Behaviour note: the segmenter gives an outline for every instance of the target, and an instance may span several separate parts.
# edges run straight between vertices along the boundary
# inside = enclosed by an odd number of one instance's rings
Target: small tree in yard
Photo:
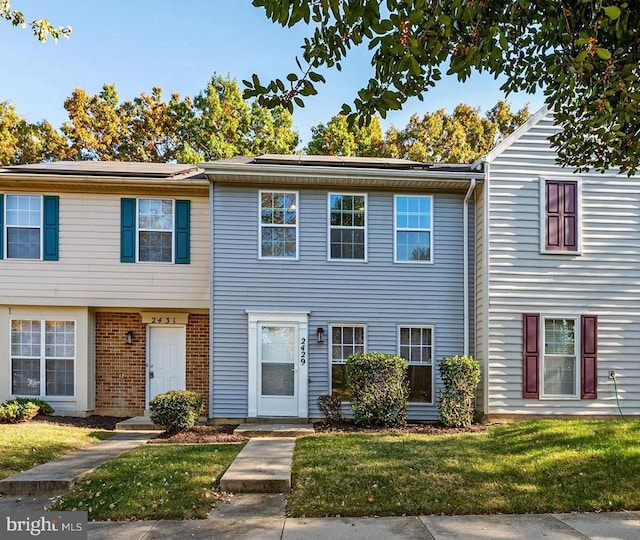
[[[470,356],[460,356],[456,356],[441,359],[439,368],[444,388],[440,392],[439,398],[440,418],[443,424],[450,427],[469,427],[473,420],[475,391],[480,379],[480,367],[478,362]]]
[[[345,367],[346,383],[351,396],[351,407],[355,423],[362,426],[396,426],[405,423],[407,411],[408,387],[406,380],[408,362],[399,356],[375,352],[352,355],[348,360]]]

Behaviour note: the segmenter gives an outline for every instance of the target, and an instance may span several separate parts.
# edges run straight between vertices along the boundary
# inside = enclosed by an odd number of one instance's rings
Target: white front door
[[[258,404],[258,416],[298,416],[297,392],[298,382],[296,361],[297,355],[298,329],[296,325],[280,325],[269,323],[259,325],[258,359],[259,357],[258,376],[259,393]]]
[[[148,399],[150,400],[158,394],[173,390],[184,390],[186,386],[186,360],[185,356],[186,344],[186,327],[162,327],[150,326],[148,336]]]
[[[249,317],[248,417],[299,417],[306,418],[308,414],[308,312],[247,312]]]

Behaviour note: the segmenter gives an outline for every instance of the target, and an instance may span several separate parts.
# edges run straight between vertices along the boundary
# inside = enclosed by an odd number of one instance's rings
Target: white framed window
[[[362,324],[329,324],[330,334],[331,393],[345,401],[349,401],[349,394],[346,387],[345,372],[345,364],[349,357],[354,354],[366,352],[366,325]]]
[[[407,376],[410,390],[409,397],[409,402],[434,403],[434,392],[433,387],[434,375],[433,371],[434,367],[434,327],[430,325],[399,325],[398,330],[398,355],[409,362]]]
[[[277,258],[298,259],[298,206],[299,196],[297,192],[274,191],[260,191],[260,237],[259,258]]]
[[[27,259],[42,259],[42,197],[38,195],[6,195],[6,209],[5,213],[6,233],[6,258]]]
[[[542,342],[544,346],[541,366],[542,390],[542,397],[578,398],[579,362],[578,347],[579,339],[578,332],[579,326],[577,317],[567,317],[545,316],[542,319]]]
[[[348,194],[330,193],[328,197],[328,217],[329,229],[328,256],[329,260],[359,260],[366,261],[367,257],[367,194]]]
[[[11,394],[16,396],[61,397],[71,397],[75,395],[76,337],[75,330],[75,321],[51,320],[12,320],[10,340],[11,360]]]
[[[137,199],[137,237],[138,241],[137,260],[141,262],[173,262],[174,228],[174,201],[170,199]]]
[[[394,236],[395,240],[394,251],[394,262],[420,263],[432,263],[433,243],[433,197],[429,196],[403,195],[394,195]]]

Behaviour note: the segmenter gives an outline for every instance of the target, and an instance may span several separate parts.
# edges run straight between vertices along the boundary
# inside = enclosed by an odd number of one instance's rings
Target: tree
[[[312,135],[305,152],[311,155],[367,156],[374,157],[382,155],[383,138],[379,116],[374,116],[369,124],[360,126],[355,125],[350,127],[344,115],[335,115],[326,125],[321,123],[311,128]]]
[[[259,104],[271,107],[281,104],[291,110],[304,104],[303,98],[318,93],[314,84],[325,82],[320,70],[327,68],[341,69],[341,63],[351,48],[364,44],[369,46],[374,74],[351,105],[343,105],[342,111],[352,121],[369,118],[377,112],[384,118],[388,111],[399,109],[413,96],[423,100],[423,93],[440,81],[443,71],[465,81],[473,71],[485,71],[505,79],[502,89],[506,92],[544,90],[545,100],[564,129],[550,140],[562,164],[583,171],[592,168],[602,171],[617,166],[623,172],[634,173],[640,164],[640,35],[640,10],[636,1],[610,0],[606,6],[599,0],[528,1],[516,0],[326,0],[311,2],[296,0],[253,0],[253,4],[264,9],[267,17],[283,26],[314,23],[314,34],[304,41],[302,59],[297,59],[300,72],[287,75],[287,83],[277,78],[264,86],[255,74],[251,81],[245,81],[245,97],[258,97]]]
[[[64,138],[58,133],[52,125],[45,121],[37,123],[31,123],[17,114],[14,106],[7,102],[0,102],[0,165],[13,165],[45,161],[53,159],[64,152],[65,144]]]
[[[71,27],[55,27],[49,23],[47,19],[36,19],[27,24],[31,27],[33,33],[39,41],[44,42],[49,38],[55,41],[61,37],[69,38],[72,30]],[[8,21],[14,26],[26,27],[27,23],[22,12],[11,8],[9,0],[0,0],[0,17]]]

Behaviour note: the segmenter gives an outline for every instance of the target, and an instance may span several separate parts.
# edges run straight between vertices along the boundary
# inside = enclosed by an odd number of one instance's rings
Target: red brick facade
[[[144,412],[146,392],[146,327],[139,313],[121,313],[99,312],[95,314],[96,386],[96,413],[118,416],[140,415]],[[191,314],[186,329],[186,388],[201,393],[205,398],[205,402],[208,411],[209,391],[209,314]],[[126,344],[126,334],[129,330],[135,332],[132,345]]]

